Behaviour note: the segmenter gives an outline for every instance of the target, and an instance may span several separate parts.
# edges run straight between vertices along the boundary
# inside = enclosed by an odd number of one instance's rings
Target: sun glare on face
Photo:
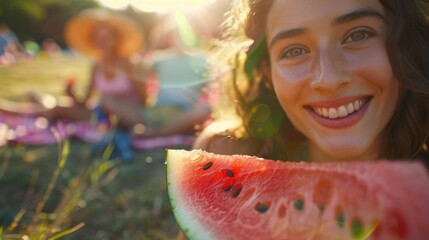
[[[147,12],[165,12],[179,10],[187,10],[201,6],[205,4],[213,2],[215,0],[126,0],[128,1],[120,0],[96,0],[104,6],[109,8],[116,9],[123,9],[129,6],[131,6],[139,10]]]

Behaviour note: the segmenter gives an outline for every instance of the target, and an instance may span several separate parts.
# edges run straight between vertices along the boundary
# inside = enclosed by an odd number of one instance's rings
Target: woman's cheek
[[[391,65],[386,52],[382,46],[376,50],[372,49],[372,51],[364,51],[359,54],[350,55],[346,57],[349,66],[352,71],[362,79],[369,81],[373,85],[379,88],[382,88],[387,85],[392,84],[392,81],[396,81],[392,71]]]
[[[303,65],[291,66],[277,65],[273,70],[273,85],[277,95],[282,100],[286,100],[290,101],[297,100],[298,97],[303,90],[306,80],[309,75],[309,68]]]

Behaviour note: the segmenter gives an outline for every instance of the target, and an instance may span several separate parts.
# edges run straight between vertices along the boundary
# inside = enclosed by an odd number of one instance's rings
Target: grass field
[[[81,92],[86,85],[89,73],[90,61],[80,56],[62,55],[51,57],[47,55],[43,55],[34,60],[25,60],[13,65],[0,67],[0,79],[2,86],[0,89],[0,97],[12,98],[23,97],[29,90],[34,91],[41,91],[57,95],[61,95],[67,78],[74,77],[77,83],[77,89]]]
[[[108,160],[100,154],[92,154],[91,145],[77,141],[71,141],[61,144],[41,147],[19,146],[9,146],[0,148],[0,240],[2,235],[6,239],[27,239],[25,235],[33,239],[172,239],[178,234],[178,228],[171,211],[166,190],[165,177],[165,149],[159,149],[143,152],[138,152],[132,162],[126,163],[116,160]],[[80,91],[86,86],[89,67],[89,61],[78,57],[63,56],[52,58],[46,56],[35,60],[0,68],[0,79],[2,86],[0,90],[0,97],[12,99],[20,99],[29,91],[42,91],[61,96],[66,78],[73,77],[77,80],[77,87]]]

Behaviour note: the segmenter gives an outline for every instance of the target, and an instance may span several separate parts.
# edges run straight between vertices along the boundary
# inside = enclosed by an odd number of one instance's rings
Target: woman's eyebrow
[[[343,24],[349,22],[357,20],[362,18],[369,17],[373,17],[378,18],[384,21],[385,21],[385,17],[382,14],[375,10],[371,8],[361,8],[346,14],[339,16],[334,19],[332,24],[335,25]],[[269,48],[270,48],[277,42],[284,39],[299,36],[304,34],[309,30],[305,28],[295,28],[288,30],[282,31],[276,34],[271,40],[269,44]]]
[[[296,28],[294,29],[293,29],[282,31],[276,34],[271,40],[269,44],[269,48],[270,48],[277,42],[283,39],[294,37],[305,34],[307,31],[307,29],[303,28]]]
[[[384,16],[382,14],[375,10],[371,8],[362,8],[340,16],[334,19],[332,24],[335,25],[343,24],[349,22],[360,19],[361,18],[368,17],[372,17],[379,18],[384,21],[386,20]]]

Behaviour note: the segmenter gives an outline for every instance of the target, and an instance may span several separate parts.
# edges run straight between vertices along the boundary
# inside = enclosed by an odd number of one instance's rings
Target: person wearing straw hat
[[[125,16],[103,9],[88,9],[81,12],[66,23],[64,34],[65,40],[69,47],[93,60],[88,88],[82,99],[78,99],[73,91],[73,80],[67,83],[66,92],[72,99],[73,104],[50,104],[53,106],[45,106],[44,110],[38,111],[39,115],[47,117],[51,120],[62,119],[77,120],[81,121],[90,120],[94,114],[97,118],[105,118],[110,115],[117,115],[119,127],[128,129],[143,121],[139,111],[146,104],[146,79],[149,72],[141,65],[132,63],[130,59],[133,55],[139,52],[143,45],[144,40],[142,32],[137,23]],[[39,103],[48,102],[46,98],[51,96],[33,93],[32,99]],[[97,91],[100,95],[96,104],[91,104],[92,97]]]
[[[72,101],[60,101],[49,94],[37,93],[28,93],[32,103],[16,103],[11,101],[0,99],[0,111],[23,115],[42,116],[53,122],[57,120],[88,121],[95,119],[99,121],[115,119],[112,115],[116,116],[117,121],[112,123],[119,128],[112,138],[114,145],[118,147],[122,160],[131,160],[132,154],[129,131],[135,126],[143,122],[140,110],[145,107],[147,97],[146,81],[149,71],[141,64],[132,63],[132,56],[140,51],[144,42],[143,34],[137,23],[128,17],[103,9],[88,9],[82,11],[67,22],[64,31],[65,40],[70,48],[92,59],[93,63],[91,69],[89,85],[83,98],[77,98],[73,90],[73,80],[67,83],[66,92],[70,97]],[[92,104],[92,97],[97,91],[99,96],[96,104]],[[97,149],[104,148],[108,143],[103,140],[97,145]]]

